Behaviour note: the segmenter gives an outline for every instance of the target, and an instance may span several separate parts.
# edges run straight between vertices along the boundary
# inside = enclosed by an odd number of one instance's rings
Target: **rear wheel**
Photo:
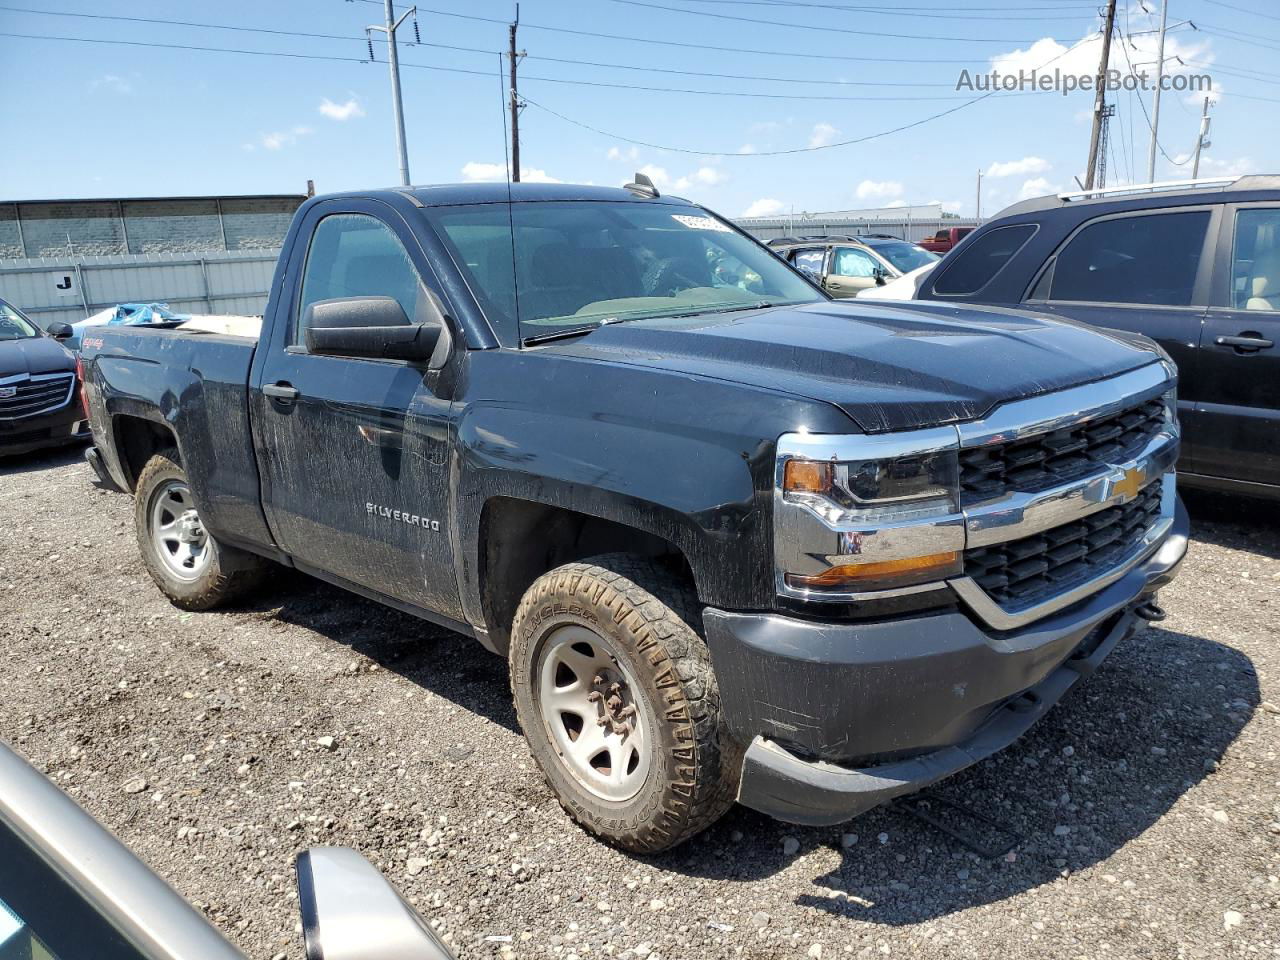
[[[190,610],[209,609],[243,594],[259,582],[268,562],[251,554],[219,544],[204,527],[192,496],[186,475],[173,452],[165,451],[152,457],[140,474],[136,489],[135,525],[141,555],[151,577],[175,605]]]
[[[649,559],[617,554],[562,566],[537,579],[522,599],[512,628],[511,673],[516,710],[533,755],[564,809],[587,830],[630,850],[654,853],[676,845],[708,827],[731,806],[736,795],[741,753],[725,734],[720,716],[718,689],[706,645],[699,634],[700,612],[694,592]]]

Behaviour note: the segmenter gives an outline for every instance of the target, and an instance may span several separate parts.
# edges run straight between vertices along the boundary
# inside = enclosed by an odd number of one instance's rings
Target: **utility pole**
[[[517,3],[515,20],[509,25],[510,90],[510,99],[509,103],[512,145],[512,167],[510,173],[512,182],[520,182],[520,162],[519,117],[520,104],[518,94],[517,69],[519,57],[524,54],[517,52],[516,44],[519,19],[519,7]]]
[[[1155,182],[1155,172],[1161,97],[1161,88],[1164,70],[1164,54],[1169,0],[1161,0],[1161,23],[1159,33],[1156,68],[1156,82],[1153,98],[1153,108],[1151,122],[1151,138],[1149,148],[1147,178],[1148,182]]]
[[[415,17],[415,31],[416,29],[416,6],[412,7],[397,20],[394,13],[393,0],[385,0],[385,25],[373,25],[365,27],[367,36],[373,31],[383,32],[387,38],[388,60],[391,80],[393,107],[401,181],[402,185],[407,186],[411,184],[408,164],[407,149],[403,111],[396,35],[396,31],[411,15]],[[373,59],[373,47],[370,39],[370,58]]]
[[[1096,92],[1088,161],[1086,168],[1084,190],[1093,189],[1099,149],[1105,102],[1105,87],[1116,8],[1116,0],[1109,0],[1106,11],[1102,47],[1095,84]]]
[[[1098,189],[1106,188],[1107,179],[1107,171],[1109,140],[1109,123],[1115,112],[1115,104],[1109,104],[1104,107],[1102,118],[1103,119],[1099,144],[1099,150],[1097,162],[1097,174],[1096,185]]]
[[[976,219],[981,219],[981,207],[982,185],[983,173],[980,167],[977,171],[977,179],[976,200],[975,215]]]
[[[1207,95],[1204,100],[1199,133],[1194,152],[1192,179],[1198,178],[1202,149],[1211,145],[1207,137],[1211,122],[1208,114],[1210,103],[1210,99]]]

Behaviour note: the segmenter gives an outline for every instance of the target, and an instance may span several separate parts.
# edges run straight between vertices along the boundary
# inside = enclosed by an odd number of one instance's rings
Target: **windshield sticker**
[[[682,215],[672,215],[674,220],[691,229],[697,229],[721,232],[732,232],[731,228],[712,217],[702,217]]]

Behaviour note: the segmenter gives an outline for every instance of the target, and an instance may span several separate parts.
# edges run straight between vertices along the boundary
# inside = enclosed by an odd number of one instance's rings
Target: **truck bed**
[[[206,526],[219,539],[231,543],[272,543],[261,511],[259,478],[248,414],[248,380],[257,342],[255,338],[177,328],[122,325],[98,328],[85,339],[82,354],[91,410],[97,416],[134,418],[171,426]],[[142,466],[136,453],[116,443],[103,453],[112,478],[125,489],[131,488]]]

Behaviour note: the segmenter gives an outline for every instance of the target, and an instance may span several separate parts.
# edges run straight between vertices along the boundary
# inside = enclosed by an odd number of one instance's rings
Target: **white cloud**
[[[824,122],[818,122],[812,129],[808,144],[810,148],[822,147],[832,144],[840,134],[839,130],[831,124]]]
[[[504,182],[507,177],[507,168],[504,164],[470,161],[461,168],[461,172],[465,180],[469,182]],[[562,181],[547,174],[545,170],[537,168],[520,167],[521,181],[531,183],[558,183]]]
[[[784,204],[780,201],[770,198],[763,198],[753,201],[740,216],[747,217],[766,217],[780,214],[784,209]]]
[[[1035,70],[1048,71],[1059,70],[1065,75],[1094,77],[1097,72],[1101,51],[1101,33],[1090,35],[1071,47],[1050,37],[1041,38],[1026,49],[1020,48],[990,57],[991,70],[1003,74]],[[1158,35],[1155,31],[1136,34],[1122,42],[1113,42],[1110,52],[1109,67],[1124,74],[1148,72],[1150,81],[1154,83],[1154,64],[1157,57]],[[1183,41],[1184,34],[1170,32],[1165,36],[1166,73],[1206,73],[1205,63],[1212,61],[1209,42],[1205,41]],[[1092,98],[1092,90],[1084,94]]]
[[[713,167],[708,166],[704,166],[699,168],[692,174],[692,178],[699,183],[708,186],[714,186],[721,183],[726,179],[724,174]]]
[[[1048,171],[1052,165],[1046,160],[1037,156],[1027,156],[1019,160],[992,163],[985,174],[988,177],[1022,176],[1041,173]]]
[[[265,150],[278,151],[286,147],[296,144],[299,138],[309,135],[314,132],[310,127],[299,125],[285,131],[275,131],[260,135],[258,142]]]
[[[337,103],[327,98],[323,98],[318,109],[321,114],[329,118],[340,122],[344,122],[354,117],[363,117],[365,112],[358,99],[353,95],[342,103]]]
[[[1251,158],[1246,156],[1230,160],[1216,158],[1206,153],[1202,153],[1200,168],[1201,177],[1208,176],[1229,177],[1240,176],[1256,172],[1257,166]]]
[[[1019,190],[1018,199],[1021,200],[1039,197],[1059,192],[1059,188],[1042,177],[1026,179]]]
[[[113,74],[107,74],[95,79],[90,83],[91,89],[103,88],[120,95],[128,95],[134,93],[134,87],[130,81],[120,76]]]
[[[738,149],[738,154],[747,155],[756,153],[756,147],[751,143],[745,143]]]
[[[887,200],[899,197],[905,192],[902,183],[895,181],[875,181],[867,179],[860,182],[855,190],[855,197],[860,200]]]
[[[607,159],[614,161],[634,161],[638,159],[639,153],[637,147],[622,148],[618,146],[611,146],[607,153]]]

